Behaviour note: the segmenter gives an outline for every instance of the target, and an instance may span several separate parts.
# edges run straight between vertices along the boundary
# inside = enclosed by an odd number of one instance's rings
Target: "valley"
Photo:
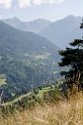
[[[50,83],[55,82],[55,78],[56,76],[56,80],[59,76],[59,72],[58,72],[60,69],[58,65],[58,62],[60,59],[58,52],[58,47],[49,41],[47,39],[40,36],[31,32],[22,31],[14,28],[2,22],[0,22],[0,58],[1,56],[0,63],[0,76],[5,75],[5,81],[7,84],[2,84],[0,88],[0,95],[3,91],[2,100],[3,101],[7,102],[7,101],[15,99],[16,97],[22,93],[24,93],[24,94],[32,89],[32,85],[34,87],[37,87],[44,83]],[[54,73],[56,70],[56,74]],[[4,83],[4,81],[2,82]]]
[[[83,55],[82,44],[83,40],[82,39],[81,32],[78,28],[82,18],[70,15],[65,18],[54,22],[47,20],[43,19],[39,19],[29,22],[24,22],[15,17],[10,19],[10,18],[0,21],[0,111],[1,125],[15,125],[13,124],[27,125],[72,125],[76,124],[81,125],[83,124],[82,112],[83,104],[82,106],[83,96],[83,78],[82,80],[83,72],[83,63],[82,59]],[[81,29],[82,27],[83,21],[81,24]],[[68,41],[70,43],[68,46]]]

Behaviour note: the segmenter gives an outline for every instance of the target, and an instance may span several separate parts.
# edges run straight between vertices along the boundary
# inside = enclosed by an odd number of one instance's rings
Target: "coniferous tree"
[[[62,71],[61,74],[64,75],[65,75],[67,86],[72,89],[73,89],[74,84],[77,88],[77,90],[81,90],[79,89],[83,88],[83,39],[75,39],[74,41],[70,43],[71,47],[72,48],[67,48],[64,50],[59,51],[59,54],[64,57],[61,59],[61,62],[59,62],[59,66],[67,66],[68,68],[68,70],[66,71]],[[83,28],[83,24],[82,22],[80,28]]]

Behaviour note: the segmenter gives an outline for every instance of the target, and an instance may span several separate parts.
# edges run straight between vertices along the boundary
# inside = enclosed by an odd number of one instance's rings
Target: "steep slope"
[[[44,54],[46,52],[51,53],[51,55],[54,54],[55,54],[55,53],[59,48],[55,45],[50,42],[45,38],[41,37],[40,36],[35,34],[31,32],[26,32],[15,29],[14,28],[10,26],[5,24],[5,23],[0,22],[0,50],[1,52],[4,51],[3,55],[4,54],[6,50],[6,55],[7,53],[12,56],[13,51],[14,52],[14,56],[18,57],[17,56],[21,57],[19,56],[25,56],[23,55],[28,53],[33,55],[33,54],[35,55],[36,54],[40,55],[38,54]]]
[[[67,44],[76,38],[80,38],[81,36],[81,32],[80,30],[76,30],[80,27],[81,20],[81,17],[75,17],[70,15],[70,16],[67,17],[61,20],[55,22],[46,27],[46,28],[39,33],[40,35],[45,37],[49,40],[54,43],[61,48],[65,48],[67,46],[69,45]]]
[[[25,22],[23,22],[16,17],[15,17],[11,19],[10,18],[8,19],[2,20],[3,22],[12,26],[15,28],[26,31],[30,31],[36,33],[38,33],[51,23],[51,21],[43,19],[37,19],[33,21]]]
[[[45,38],[39,36],[31,32],[27,32],[18,30],[2,22],[0,22],[0,75],[2,75],[4,74],[6,81],[2,80],[8,84],[3,84],[0,88],[0,92],[1,94],[2,90],[4,91],[3,96],[3,100],[7,101],[9,99],[13,99],[17,95],[21,93],[25,93],[33,87],[31,86],[38,86],[42,83],[47,83],[55,81],[55,71],[57,72],[59,69],[57,62],[58,62],[60,58],[58,54],[58,47],[50,42]]]

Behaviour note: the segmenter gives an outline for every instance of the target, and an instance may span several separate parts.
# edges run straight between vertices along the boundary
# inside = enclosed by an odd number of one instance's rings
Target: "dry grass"
[[[68,100],[61,101],[57,104],[52,104],[52,103],[49,105],[46,104],[43,106],[42,107],[38,105],[39,106],[37,106],[32,110],[31,111],[27,110],[20,113],[21,112],[16,112],[15,115],[12,115],[8,117],[5,118],[7,119],[3,119],[1,115],[0,120],[0,125],[83,125],[83,97],[82,93],[80,93],[78,94],[70,99],[70,100],[66,101]]]

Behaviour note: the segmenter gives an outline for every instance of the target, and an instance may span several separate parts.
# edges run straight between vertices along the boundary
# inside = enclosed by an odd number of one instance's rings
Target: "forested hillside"
[[[12,27],[2,22],[0,22],[0,74],[4,76],[3,79],[4,82],[5,80],[5,84],[1,85],[0,89],[0,93],[2,93],[3,90],[3,97],[2,97],[5,101],[11,98],[13,99],[17,95],[23,93],[25,93],[30,90],[34,87],[38,86],[43,83],[47,83],[55,81],[55,76],[57,72],[60,69],[57,63],[58,62],[60,58],[58,54],[58,52],[59,48],[55,45],[51,43],[46,39],[35,34],[30,32],[26,32],[15,29]]]

